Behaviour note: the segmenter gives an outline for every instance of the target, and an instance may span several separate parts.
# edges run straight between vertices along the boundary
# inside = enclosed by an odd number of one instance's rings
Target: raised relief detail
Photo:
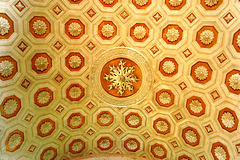
[[[79,56],[73,55],[75,56],[71,56],[69,59],[69,63],[70,67],[74,69],[80,67],[81,63],[81,58]]]
[[[81,151],[81,150],[83,146],[82,142],[78,141],[77,141],[73,143],[71,147],[71,148],[74,152],[78,152]]]
[[[148,0],[136,0],[136,4],[140,6],[143,6],[147,4],[148,2]]]
[[[197,136],[195,132],[191,130],[187,130],[189,131],[186,131],[185,136],[188,142],[189,141],[191,143],[195,143],[197,140]]]
[[[154,147],[153,151],[156,155],[160,157],[164,156],[165,153],[162,147],[158,146],[157,146],[155,147]]]
[[[46,91],[42,91],[37,95],[37,99],[38,103],[43,104],[47,103],[49,101],[50,97],[50,93]]]
[[[168,125],[165,121],[161,120],[156,123],[156,127],[160,132],[164,132],[168,130]]]
[[[41,35],[45,34],[47,30],[47,26],[45,22],[40,20],[38,20],[33,23],[33,27],[35,34],[40,35]]]
[[[217,4],[219,0],[205,0],[205,3],[206,5],[211,7]]]
[[[47,134],[52,130],[53,126],[51,122],[46,121],[46,122],[43,123],[40,127],[40,132],[43,134]]]
[[[190,104],[189,105],[191,110],[195,113],[200,113],[201,112],[203,108],[201,102],[200,102],[197,100],[192,100]]]
[[[207,30],[203,31],[200,35],[200,41],[205,45],[207,45],[213,42],[214,37],[214,33],[210,30]]]
[[[100,115],[99,120],[100,122],[104,124],[108,124],[111,120],[111,117],[108,113],[104,113]]]
[[[240,88],[240,76],[238,73],[236,74],[231,75],[230,79],[229,77],[229,81],[230,87],[234,90],[239,90]]]
[[[222,116],[221,115],[221,120],[224,126],[228,128],[232,128],[235,124],[234,117],[230,112],[224,112]]]
[[[82,120],[81,116],[77,115],[73,115],[75,116],[72,116],[70,120],[70,124],[74,127],[75,127],[79,126],[82,122]]]
[[[42,157],[43,160],[50,160],[54,158],[55,152],[52,150],[48,150],[45,152],[44,153]]]
[[[174,7],[178,7],[177,6],[181,5],[181,4],[183,0],[169,0],[169,4]]]
[[[10,24],[9,24],[8,20],[2,17],[0,17],[0,34],[3,36],[8,33],[10,28]]]
[[[180,35],[178,30],[174,28],[170,29],[169,28],[166,34],[166,36],[168,41],[173,42],[177,40],[178,40],[178,39]]]
[[[10,61],[6,60],[5,60],[1,62],[0,65],[0,73],[2,77],[6,77],[10,76],[13,72],[14,67],[12,63]]]
[[[170,74],[174,72],[175,70],[175,64],[171,61],[165,61],[163,64],[162,68],[165,73]]]
[[[127,145],[127,148],[131,150],[136,150],[138,147],[138,145],[136,141],[134,140],[129,140],[126,145]]]
[[[80,97],[82,92],[80,88],[75,86],[74,86],[70,88],[69,93],[70,97],[75,99],[76,98]]]
[[[240,49],[240,33],[237,38],[237,44]]]
[[[8,101],[4,104],[3,108],[5,109],[3,109],[5,113],[9,115],[15,112],[18,106],[18,105],[17,101],[13,99],[11,99],[7,100]]]
[[[68,31],[71,36],[76,37],[80,35],[82,31],[82,29],[79,23],[73,22],[68,26]]]
[[[16,133],[15,133],[11,135],[8,141],[8,147],[12,149],[16,148],[17,146],[21,144],[21,140],[22,138],[20,134]]]
[[[104,3],[108,5],[112,4],[114,1],[115,0],[103,0]]]
[[[125,63],[127,62],[123,62],[122,59],[119,64],[119,67],[115,67],[113,64],[113,66],[109,66],[110,70],[110,74],[108,75],[106,74],[104,78],[106,80],[111,82],[111,84],[109,86],[109,90],[116,89],[118,89],[118,94],[123,95],[124,92],[128,89],[129,91],[133,91],[134,89],[132,85],[133,82],[137,82],[138,80],[138,78],[137,77],[133,75],[134,70],[135,72],[134,66],[130,67],[125,67]]]
[[[206,67],[202,66],[200,66],[196,68],[194,72],[197,79],[199,80],[203,80],[207,79],[208,75],[208,71]]]
[[[42,71],[46,70],[48,67],[49,63],[47,58],[41,56],[37,58],[34,64],[37,70]]]
[[[224,147],[218,146],[214,149],[214,153],[218,160],[226,160],[227,158],[225,150],[222,148]]]
[[[135,26],[133,33],[135,37],[135,38],[139,39],[143,39],[145,37],[146,33],[146,29],[142,26],[137,26],[136,28]]]
[[[112,36],[113,36],[114,31],[114,27],[112,25],[108,24],[107,24],[103,26],[101,31],[103,36],[107,38],[111,37]]]
[[[170,94],[166,92],[162,92],[159,96],[159,99],[161,103],[166,104],[170,103],[171,101],[171,95]]]
[[[105,138],[106,139],[101,139],[100,143],[99,144],[100,147],[104,149],[107,149],[111,144],[110,140]]]

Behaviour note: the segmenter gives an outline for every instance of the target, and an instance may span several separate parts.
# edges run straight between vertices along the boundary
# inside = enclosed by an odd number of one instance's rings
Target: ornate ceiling
[[[138,159],[199,160],[207,160],[211,159],[220,160],[240,159],[240,129],[239,125],[240,105],[240,31],[239,23],[240,7],[240,0],[83,0],[0,0],[0,90],[0,137],[1,141],[0,159],[22,159],[61,160],[86,158],[93,159],[105,159],[109,156],[122,157],[117,159],[127,160],[133,158]]]

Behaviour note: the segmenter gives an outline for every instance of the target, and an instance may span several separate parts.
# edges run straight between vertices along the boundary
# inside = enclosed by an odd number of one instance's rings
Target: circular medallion
[[[99,98],[105,102],[115,106],[128,106],[133,104],[137,104],[145,98],[149,92],[151,86],[152,80],[151,69],[145,57],[139,52],[133,49],[125,47],[118,47],[120,48],[115,48],[107,50],[97,57],[91,71],[91,75],[90,77],[95,93]]]

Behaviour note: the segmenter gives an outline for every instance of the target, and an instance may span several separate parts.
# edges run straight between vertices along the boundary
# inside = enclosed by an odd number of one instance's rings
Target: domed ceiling
[[[112,156],[121,159],[132,159],[201,160],[221,160],[240,159],[240,129],[239,125],[240,105],[240,0],[60,0],[56,1],[46,0],[1,0],[0,7],[0,137],[1,146],[0,159],[23,159],[60,160],[88,158],[93,159],[107,159]]]

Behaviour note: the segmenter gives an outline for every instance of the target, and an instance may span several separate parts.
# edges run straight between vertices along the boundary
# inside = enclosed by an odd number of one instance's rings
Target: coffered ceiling
[[[0,159],[23,159],[60,160],[88,158],[93,159],[119,159],[124,160],[131,159],[202,160],[221,160],[240,159],[240,129],[239,125],[240,105],[240,1],[236,0],[60,0],[56,1],[46,0],[0,0],[0,7],[0,122]]]

